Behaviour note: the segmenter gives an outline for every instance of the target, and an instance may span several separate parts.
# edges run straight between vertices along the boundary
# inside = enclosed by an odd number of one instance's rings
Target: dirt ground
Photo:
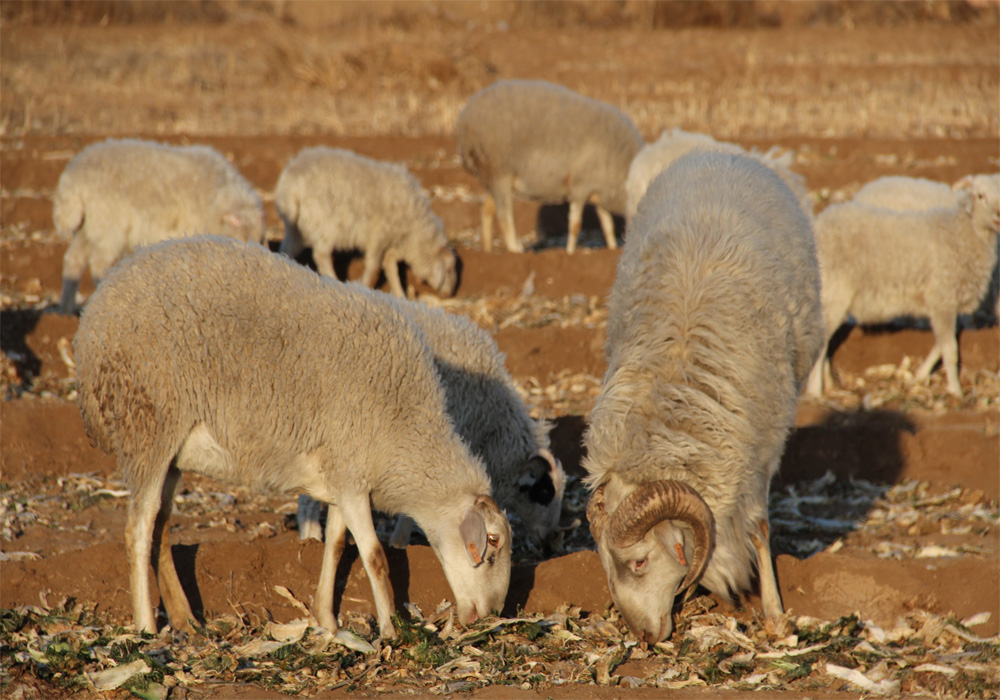
[[[610,595],[584,519],[580,440],[603,372],[604,306],[617,261],[588,216],[582,251],[565,255],[565,208],[517,202],[516,223],[531,251],[483,253],[479,239],[480,186],[458,163],[452,127],[467,95],[501,77],[545,78],[618,105],[633,117],[647,141],[675,125],[755,148],[792,148],[818,209],[882,175],[903,174],[951,182],[965,174],[1000,170],[1000,44],[996,7],[988,3],[851,3],[397,3],[221,3],[168,3],[4,4],[0,28],[0,291],[3,401],[0,405],[1,597],[5,612],[25,605],[49,608],[67,596],[96,608],[101,620],[127,624],[131,617],[123,538],[126,502],[111,459],[89,443],[76,407],[71,343],[78,319],[48,312],[58,299],[64,243],[53,233],[50,202],[61,170],[80,148],[111,135],[214,145],[237,165],[264,197],[272,248],[282,236],[271,193],[282,167],[300,148],[323,143],[406,164],[427,189],[463,264],[457,298],[438,302],[415,280],[416,291],[492,331],[533,412],[553,422],[553,450],[572,477],[563,516],[566,534],[562,549],[546,556],[518,550],[505,616],[548,616],[565,609],[607,614]],[[873,627],[892,631],[917,615],[968,625],[993,667],[985,685],[934,685],[945,672],[902,672],[895,693],[989,694],[996,691],[1000,625],[1000,334],[995,319],[982,312],[964,320],[960,341],[964,398],[949,397],[940,374],[914,387],[911,372],[934,342],[921,322],[841,332],[832,358],[839,386],[821,401],[803,401],[771,501],[778,580],[786,608],[794,615],[833,621],[853,614]],[[196,477],[184,482],[173,522],[174,556],[192,599],[206,620],[230,614],[289,623],[302,613],[272,587],[281,584],[308,605],[319,570],[321,544],[298,541],[291,497],[251,494]],[[473,692],[475,697],[652,697],[671,682],[669,652],[611,665],[610,677],[564,685],[538,680],[507,689],[496,678],[467,685],[313,684],[308,692]],[[430,547],[415,543],[405,551],[387,550],[397,607],[411,601],[427,614],[451,593]],[[361,619],[374,611],[364,571],[350,548],[338,582],[338,610]],[[224,686],[183,686],[174,696],[273,697],[274,691],[229,676]],[[700,603],[744,626],[758,623],[754,596],[741,606],[703,595]],[[811,694],[865,691],[867,687],[825,674],[816,666]],[[24,697],[47,696],[55,687],[22,672],[3,678]],[[709,696],[737,686],[702,679],[699,692]],[[344,266],[353,278],[360,273],[357,259]],[[937,666],[955,661],[941,651]]]

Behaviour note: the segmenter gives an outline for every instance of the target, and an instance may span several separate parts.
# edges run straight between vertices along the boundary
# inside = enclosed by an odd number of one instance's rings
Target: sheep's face
[[[503,609],[509,584],[511,564],[511,528],[504,514],[490,496],[478,496],[472,506],[465,510],[460,522],[452,523],[444,534],[443,540],[436,545],[446,576],[455,596],[458,619],[464,625]]]
[[[653,645],[672,633],[672,610],[676,595],[697,581],[705,571],[714,545],[714,520],[710,510],[695,488],[681,481],[667,480],[630,485],[613,478],[594,490],[586,513],[607,575],[613,600],[632,631],[642,641]]]
[[[606,533],[598,547],[614,602],[631,630],[641,640],[651,645],[669,637],[672,632],[672,610],[677,590],[687,573],[692,554],[691,537],[685,538],[683,532],[685,528],[667,520],[652,528],[635,545],[625,548],[617,548],[612,544],[610,535]]]
[[[262,243],[266,232],[265,215],[263,210],[249,207],[241,207],[228,210],[221,217],[221,229],[220,234],[239,240],[249,242]]]
[[[1000,174],[992,175],[979,175],[962,180],[959,184],[970,191],[973,217],[977,224],[987,227],[995,233],[1000,232]]]
[[[457,259],[453,250],[446,246],[442,246],[434,258],[425,278],[426,282],[440,294],[450,297],[454,295],[457,284]]]
[[[536,546],[544,547],[548,545],[553,535],[558,529],[565,486],[565,474],[559,461],[546,449],[539,451],[522,465],[520,471],[521,475],[517,484],[518,496],[512,507],[523,522]]]

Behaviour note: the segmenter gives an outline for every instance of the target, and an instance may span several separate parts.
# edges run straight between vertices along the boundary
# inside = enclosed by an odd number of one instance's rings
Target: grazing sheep
[[[517,513],[536,545],[542,545],[557,530],[566,476],[549,450],[548,423],[531,418],[504,365],[504,359],[491,336],[467,318],[431,308],[419,301],[393,300],[386,300],[420,328],[433,355],[440,382],[444,390],[447,410],[457,432],[473,454],[482,459],[492,484],[494,497],[501,506]],[[300,539],[320,538],[320,503],[300,495],[298,516]],[[405,547],[410,537],[413,521],[401,516],[390,543],[396,547]]]
[[[949,394],[962,396],[958,372],[957,315],[975,310],[986,292],[997,257],[997,234],[1000,229],[1000,174],[969,176],[955,186],[963,193],[958,204],[921,211],[899,212],[855,202],[829,206],[816,220],[816,242],[822,277],[823,312],[828,340],[850,314],[861,324],[885,322],[899,316],[928,316],[936,343],[914,376],[918,382],[927,378],[939,360],[943,360]],[[823,355],[809,377],[808,393],[817,396],[823,394]]]
[[[70,243],[63,260],[63,288],[59,311],[72,314],[81,277],[88,265],[96,285],[116,261],[132,253],[139,247],[167,239],[206,233],[228,236],[239,240],[262,243],[265,235],[264,213],[261,201],[253,188],[221,154],[207,146],[176,146],[133,139],[109,140],[88,146],[71,160],[60,177],[54,197],[53,216],[56,232]]]
[[[464,624],[503,606],[510,576],[510,525],[489,494],[491,485],[480,460],[472,455],[452,427],[430,352],[419,328],[364,287],[323,278],[265,249],[215,237],[175,240],[147,248],[114,269],[85,309],[75,340],[80,408],[89,435],[106,451],[114,454],[132,494],[125,531],[136,629],[155,632],[148,585],[148,566],[152,555],[164,604],[174,629],[189,630],[192,613],[174,569],[168,539],[170,506],[182,472],[191,471],[261,490],[304,493],[330,504],[323,560],[314,607],[320,625],[336,631],[333,600],[336,567],[349,529],[356,541],[372,587],[381,636],[393,637],[392,599],[385,557],[375,534],[370,509],[412,517],[426,533],[455,595],[459,620]]]
[[[626,202],[624,184],[631,161],[642,145],[642,137],[629,118],[617,108],[545,81],[506,80],[497,82],[473,95],[459,116],[457,127],[458,147],[464,167],[480,181],[487,192],[482,211],[483,245],[486,252],[492,249],[492,217],[496,213],[508,251],[524,251],[514,228],[513,199],[515,195],[544,203],[569,203],[567,253],[575,252],[585,203],[594,203],[608,247],[617,248],[612,213],[624,214]]]
[[[357,249],[364,253],[363,283],[372,289],[377,284],[380,268],[384,272],[394,294],[406,296],[399,274],[398,264],[405,261],[420,278],[441,294],[452,296],[457,283],[456,256],[449,246],[440,220],[433,212],[415,177],[402,165],[376,161],[346,150],[323,147],[302,149],[288,164],[278,179],[275,195],[276,206],[285,226],[285,235],[280,252],[293,258],[305,247],[312,247],[313,259],[320,274],[335,277],[332,252]]]
[[[782,605],[770,556],[767,504],[770,480],[779,466],[787,435],[794,424],[798,393],[823,343],[818,273],[810,224],[790,189],[768,168],[746,156],[700,152],[684,156],[653,180],[632,221],[609,300],[608,365],[585,438],[587,483],[593,490],[587,513],[614,601],[635,635],[651,645],[671,635],[674,597],[698,581],[723,597],[749,588],[755,566],[759,577],[764,614],[771,618],[782,613]]]
[[[700,150],[732,154],[743,154],[757,159],[775,171],[796,195],[804,212],[812,221],[813,209],[804,178],[790,169],[794,154],[790,151],[783,152],[776,147],[765,153],[760,153],[754,150],[748,152],[736,144],[716,140],[707,134],[683,131],[677,127],[663,132],[656,141],[643,146],[630,165],[626,181],[627,203],[627,218],[634,216],[638,205],[652,179],[680,157],[694,150]]]

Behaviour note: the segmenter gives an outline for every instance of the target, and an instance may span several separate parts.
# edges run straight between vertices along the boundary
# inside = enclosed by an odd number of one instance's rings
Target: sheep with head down
[[[770,556],[767,495],[795,418],[798,395],[823,342],[818,271],[810,223],[791,190],[772,171],[753,158],[732,154],[695,152],[680,158],[651,184],[632,221],[609,301],[608,365],[585,438],[591,497],[587,514],[616,605],[635,635],[651,645],[669,636],[673,630],[672,611],[676,597],[697,582],[724,596],[749,589],[756,568],[765,615],[780,616],[782,605]]]

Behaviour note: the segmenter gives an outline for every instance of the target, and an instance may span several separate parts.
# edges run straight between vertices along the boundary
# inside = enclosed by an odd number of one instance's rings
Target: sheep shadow
[[[42,366],[42,360],[28,345],[27,338],[36,328],[42,316],[43,311],[34,309],[16,309],[3,312],[0,324],[0,349],[14,365],[18,376],[24,378],[24,384],[30,383],[31,378],[39,376]]]
[[[902,413],[886,410],[847,412],[830,412],[818,423],[796,427],[787,440],[779,472],[772,481],[769,509],[773,555],[788,554],[804,560],[862,525],[875,504],[900,478],[906,467],[903,446],[904,435],[916,433],[916,425]]]
[[[569,206],[567,202],[562,204],[544,204],[540,206],[537,213],[535,229],[537,233],[537,243],[531,248],[536,251],[554,248],[566,248],[568,236],[568,220]],[[580,235],[578,241],[578,248],[605,248],[606,243],[594,205],[587,204],[584,208]],[[619,246],[623,245],[626,228],[624,217],[613,215],[616,237]]]

